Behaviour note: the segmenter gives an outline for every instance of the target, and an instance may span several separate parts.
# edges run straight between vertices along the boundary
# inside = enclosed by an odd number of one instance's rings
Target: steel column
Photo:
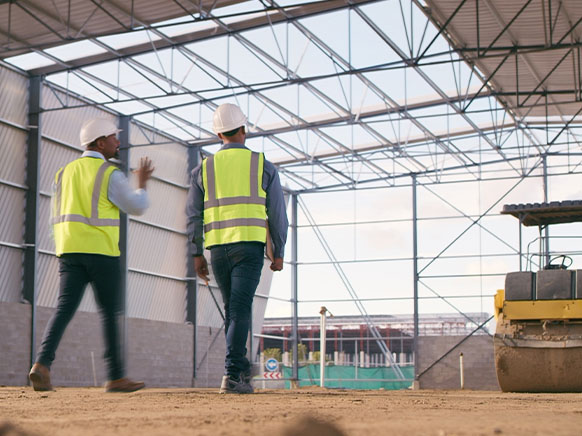
[[[542,269],[550,262],[550,254],[549,227],[547,224],[544,229],[544,245],[543,243],[544,250],[543,257],[544,255],[545,262],[540,265]],[[544,203],[548,203],[548,174],[547,159],[547,155],[542,156],[543,178],[543,187]]]
[[[40,195],[39,186],[41,129],[41,108],[42,78],[38,76],[32,76],[29,82],[29,102],[27,152],[26,181],[27,189],[25,199],[24,257],[23,272],[23,299],[31,303],[30,367],[35,362],[36,354],[36,320],[37,272],[38,250],[37,240],[38,230],[38,204]]]
[[[197,309],[198,281],[194,267],[192,242],[188,239],[187,244],[187,264],[186,268],[187,272],[186,293],[186,322],[191,323],[193,327],[193,358],[192,384],[194,387],[194,382],[196,378],[196,361],[197,355],[196,351],[197,335]],[[194,147],[188,147],[188,173],[190,174],[195,167],[199,164],[199,149]]]
[[[298,226],[297,213],[298,199],[296,193],[291,193],[291,200],[292,209],[291,218],[291,240],[292,244],[291,251],[291,284],[292,320],[292,349],[293,353],[292,374],[292,380],[296,383],[298,383],[298,364],[299,360],[298,351],[298,267],[297,263],[298,247],[297,245],[298,241]]]
[[[123,356],[124,367],[127,362],[127,316],[126,312],[127,308],[127,293],[128,271],[128,257],[127,253],[128,245],[128,215],[120,210],[120,233],[119,240],[121,273],[120,298],[122,306],[121,315],[119,320],[121,333],[120,338],[121,355]],[[130,120],[130,116],[121,116],[119,120],[119,127],[121,131],[119,134],[120,147],[119,158],[120,163],[119,168],[126,176],[129,174],[130,142],[129,138]]]
[[[418,381],[418,374],[419,368],[418,355],[419,357],[418,348],[419,322],[418,305],[418,284],[419,280],[418,269],[418,251],[417,228],[417,185],[416,174],[412,174],[412,215],[413,257],[413,297],[414,328],[413,343],[414,377],[415,381]]]
[[[518,222],[518,226],[519,246],[519,254],[518,252],[519,258],[519,271],[523,271],[522,262],[522,255],[523,257],[522,248],[522,223],[521,216]],[[526,263],[526,268],[527,266],[527,261]]]

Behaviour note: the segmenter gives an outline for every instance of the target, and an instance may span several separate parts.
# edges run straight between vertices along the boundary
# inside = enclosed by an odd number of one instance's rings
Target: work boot
[[[222,394],[228,394],[232,393],[241,394],[250,394],[254,392],[252,386],[248,383],[245,382],[242,376],[240,376],[236,379],[230,377],[232,376],[225,375],[222,379],[221,387],[219,393]]]
[[[29,378],[32,383],[34,391],[52,391],[53,389],[51,384],[50,375],[50,370],[46,366],[39,363],[35,363],[32,367],[29,374]]]
[[[140,381],[133,381],[127,378],[122,378],[116,380],[108,381],[105,385],[105,392],[113,392],[128,393],[136,391],[141,389],[145,387],[145,383]]]

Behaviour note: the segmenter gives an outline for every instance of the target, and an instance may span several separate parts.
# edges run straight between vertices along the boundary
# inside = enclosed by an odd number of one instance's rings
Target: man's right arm
[[[204,192],[201,177],[201,163],[192,171],[190,179],[190,185],[188,193],[186,209],[187,223],[187,231],[188,237],[192,244],[192,254],[195,256],[203,256],[203,234]]]
[[[140,166],[135,172],[138,178],[138,189],[134,191],[131,187],[127,178],[123,172],[119,170],[113,171],[110,177],[108,189],[108,197],[110,201],[123,211],[131,215],[141,215],[146,211],[149,206],[149,198],[146,189],[147,181],[150,179],[154,169],[149,158],[145,157],[140,160]]]
[[[201,175],[202,167],[202,163],[192,171],[190,179],[190,186],[187,199],[186,211],[187,219],[187,232],[189,239],[192,243],[191,252],[194,257],[194,267],[196,274],[208,284],[209,278],[209,272],[207,262],[203,254],[203,224],[204,202],[204,192]]]

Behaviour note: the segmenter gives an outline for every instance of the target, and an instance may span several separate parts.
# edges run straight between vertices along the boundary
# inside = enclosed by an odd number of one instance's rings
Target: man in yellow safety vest
[[[197,274],[208,283],[209,273],[207,262],[203,254],[204,245],[210,251],[212,269],[224,301],[226,345],[225,372],[220,389],[220,393],[252,393],[250,363],[246,356],[246,345],[251,319],[251,305],[261,274],[268,231],[272,240],[273,252],[270,269],[274,271],[282,270],[288,224],[282,190],[277,170],[273,164],[265,159],[263,153],[253,152],[245,146],[247,118],[237,105],[223,104],[216,109],[213,118],[213,130],[223,142],[222,148],[215,154],[207,158],[192,172],[187,208],[189,237],[193,243],[194,265]]]
[[[81,145],[87,146],[82,156],[59,170],[55,177],[52,204],[52,224],[59,266],[60,285],[57,309],[48,323],[34,364],[29,374],[34,389],[38,391],[52,390],[50,368],[64,331],[78,308],[88,283],[92,283],[103,324],[106,349],[105,356],[109,380],[104,387],[107,392],[132,392],[144,387],[144,383],[133,381],[125,377],[118,335],[117,317],[121,308],[120,294],[121,276],[119,242],[120,209],[129,214],[140,215],[149,207],[149,198],[145,189],[153,171],[151,160],[147,157],[141,159],[139,167],[136,171],[139,188],[133,192],[125,175],[106,161],[118,155],[120,142],[117,138],[118,128],[110,119],[96,118],[83,124],[80,134]]]

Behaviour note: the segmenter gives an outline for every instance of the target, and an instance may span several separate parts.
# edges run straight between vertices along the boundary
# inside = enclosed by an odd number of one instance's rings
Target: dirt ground
[[[467,435],[582,435],[582,394],[513,394],[483,391],[371,391],[323,390],[319,388],[303,388],[295,390],[258,390],[254,395],[219,395],[216,389],[147,389],[131,394],[107,394],[96,388],[58,388],[54,392],[38,393],[27,387],[0,387],[0,436],[82,435],[90,436],[131,435],[149,436],[162,435],[225,435],[312,436],[427,435],[442,436]]]

